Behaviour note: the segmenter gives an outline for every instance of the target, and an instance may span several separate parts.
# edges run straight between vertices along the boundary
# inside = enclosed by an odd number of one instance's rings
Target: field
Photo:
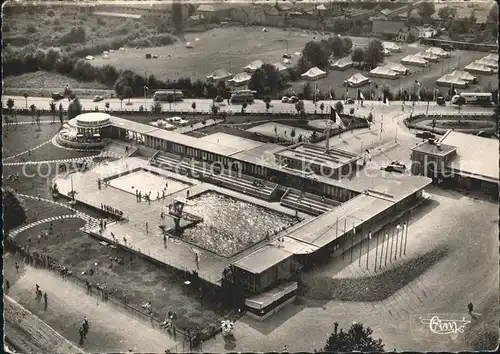
[[[308,33],[286,31],[282,29],[268,28],[268,32],[262,32],[262,27],[232,27],[228,28],[218,28],[205,32],[185,35],[185,41],[193,43],[193,49],[188,49],[182,41],[172,45],[162,47],[142,49],[126,49],[125,52],[116,53],[107,60],[97,56],[93,62],[94,65],[112,65],[119,69],[129,69],[141,74],[153,74],[158,78],[163,80],[168,79],[172,80],[182,77],[198,78],[204,80],[208,75],[216,70],[224,68],[235,74],[241,72],[243,67],[255,60],[261,60],[267,63],[275,63],[281,60],[286,51],[285,39],[288,41],[288,52],[292,54],[301,51],[306,43],[313,40],[314,35],[318,40],[322,37]],[[145,54],[158,55],[157,59],[145,60]]]
[[[495,3],[492,1],[484,1],[482,2],[473,0],[468,2],[458,1],[435,3],[435,17],[441,8],[448,7],[453,8],[457,10],[457,18],[469,17],[472,12],[479,22],[484,21],[488,17],[491,7]]]
[[[55,92],[63,92],[66,85],[68,86],[81,97],[86,97],[94,95],[100,95],[104,97],[109,96],[113,91],[104,84],[96,82],[87,82],[81,81],[53,72],[38,71],[36,72],[13,76],[4,77],[4,94],[17,95],[22,95],[27,92],[29,96],[49,96]]]

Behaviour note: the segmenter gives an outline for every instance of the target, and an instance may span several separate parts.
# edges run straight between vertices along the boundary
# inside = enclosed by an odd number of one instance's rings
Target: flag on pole
[[[339,125],[339,127],[344,128],[345,128],[345,126],[342,121],[340,117],[334,108],[335,107],[330,106],[331,108],[331,120]]]

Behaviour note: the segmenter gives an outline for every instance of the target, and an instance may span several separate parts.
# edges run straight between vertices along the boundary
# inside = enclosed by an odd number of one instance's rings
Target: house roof
[[[245,65],[244,69],[251,70],[256,70],[260,68],[264,63],[260,60],[256,60],[250,63],[246,66]]]
[[[398,45],[392,42],[384,42],[382,43],[384,48],[391,49],[395,50],[396,49],[398,50],[402,48]]]
[[[385,66],[379,66],[374,69],[370,71],[370,74],[382,75],[393,76],[397,76],[398,74],[397,72]]]
[[[478,64],[483,65],[494,68],[498,68],[498,60],[490,59],[486,58],[482,58],[475,62]]]
[[[467,85],[467,82],[462,79],[459,77],[449,74],[447,74],[435,81],[438,82],[448,83],[456,85],[463,85],[461,86]]]
[[[478,62],[474,62],[469,64],[463,69],[468,70],[470,70],[479,71],[487,73],[491,73],[494,71],[493,68],[490,67],[482,64],[476,63]]]
[[[465,71],[463,71],[456,70],[448,74],[454,76],[466,81],[473,81],[477,78],[476,77],[469,73]]]
[[[218,80],[216,79],[224,79],[232,76],[232,75],[228,70],[224,69],[220,69],[213,72],[213,73],[207,76],[207,78]]]
[[[451,152],[457,150],[454,146],[443,144],[438,145],[429,143],[428,141],[425,141],[414,147],[410,150],[420,152],[437,156],[444,156]]]
[[[449,130],[438,142],[457,147],[457,154],[454,159],[450,162],[449,167],[472,175],[481,176],[498,181],[499,177],[499,141],[495,139],[484,138],[470,134],[462,133]]]
[[[384,66],[392,70],[399,72],[405,72],[409,70],[407,67],[402,64],[399,63],[389,62]]]
[[[323,71],[317,67],[316,67],[309,69],[309,70],[301,75],[301,76],[305,76],[313,78],[316,77],[326,74],[326,73],[327,72]]]
[[[273,65],[276,69],[278,71],[282,71],[288,69],[287,67],[280,62],[276,62],[278,63],[274,63]]]
[[[365,77],[364,75],[360,73],[357,73],[353,75],[348,79],[346,81],[356,84],[356,83],[360,83],[365,81],[369,81],[369,78]]]
[[[343,67],[345,66],[353,64],[353,61],[348,57],[344,58],[342,58],[336,61],[331,65],[333,66]]]
[[[249,81],[251,77],[252,76],[245,72],[241,73],[235,74],[233,78],[228,81],[232,82],[240,83],[244,82]]]
[[[269,245],[263,247],[232,264],[237,267],[247,271],[253,274],[259,274],[263,272],[273,266],[279,263],[292,256],[293,254],[288,252],[281,248],[276,247]]]
[[[400,60],[402,61],[418,63],[427,63],[427,60],[419,56],[415,55],[409,55]]]
[[[388,9],[384,9],[380,11],[380,13],[386,16],[390,15],[392,12],[392,10]]]

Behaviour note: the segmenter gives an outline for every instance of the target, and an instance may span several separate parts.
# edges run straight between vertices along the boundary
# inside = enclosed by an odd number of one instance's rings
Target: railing
[[[163,320],[156,317],[151,313],[147,313],[110,294],[108,290],[91,284],[89,292],[87,285],[87,281],[70,272],[66,271],[57,261],[46,255],[35,252],[30,252],[15,243],[15,239],[10,237],[5,240],[5,247],[14,252],[16,256],[19,255],[24,262],[35,267],[45,269],[54,272],[62,277],[64,281],[70,280],[79,287],[86,289],[87,295],[99,298],[104,302],[109,303],[116,307],[125,309],[129,313],[144,322],[150,323],[152,327],[167,329],[162,324]],[[183,353],[186,348],[192,349],[194,345],[190,344],[194,337],[194,332],[192,333],[187,330],[177,328],[174,324],[171,329],[166,330],[175,340],[177,334],[182,336],[181,344]],[[210,337],[220,332],[220,328],[216,328],[215,330],[210,332]],[[234,316],[234,311],[228,314],[228,316]],[[179,344],[177,344],[172,348],[178,349]]]

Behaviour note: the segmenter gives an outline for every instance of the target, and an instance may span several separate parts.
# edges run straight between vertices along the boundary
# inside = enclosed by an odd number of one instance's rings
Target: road
[[[83,288],[78,287],[71,281],[64,281],[55,273],[27,266],[21,263],[20,275],[13,270],[14,262],[19,260],[9,253],[4,256],[5,276],[10,282],[9,296],[47,323],[66,338],[74,343],[78,342],[78,329],[84,316],[87,316],[90,322],[90,331],[87,339],[81,348],[87,352],[125,352],[131,349],[135,351],[161,353],[177,344],[165,331],[153,328],[150,324],[132,317],[123,310],[110,303],[104,303],[99,299],[85,294]],[[45,312],[43,303],[37,303],[34,296],[35,290],[35,284],[39,284],[43,292],[48,293],[48,308]]]
[[[84,110],[94,110],[96,106],[101,111],[106,111],[105,103],[109,103],[111,112],[124,110],[129,111],[138,111],[141,104],[146,110],[150,110],[153,103],[152,98],[133,98],[122,102],[118,99],[106,99],[100,102],[95,102],[91,99],[81,98],[80,101]],[[196,112],[211,112],[211,106],[213,102],[211,99],[190,99],[188,98],[183,101],[170,104],[164,102],[162,108],[164,112],[172,111],[186,113],[193,112],[192,103],[196,102]],[[289,113],[296,114],[295,104],[283,103],[279,100],[272,100],[271,107],[267,112],[265,103],[261,100],[257,100],[246,107],[246,112],[257,113]],[[8,99],[11,98],[15,101],[15,107],[20,108],[30,107],[33,104],[39,109],[49,110],[52,99],[47,97],[28,97],[27,101],[21,96],[3,96],[2,101],[5,107]],[[365,101],[364,105],[366,113],[370,112],[366,110],[374,106],[374,113],[380,111],[385,106],[384,111],[388,113],[401,110],[401,102],[392,102],[390,106],[385,105],[379,101]],[[304,107],[307,113],[313,113],[316,109],[317,113],[321,113],[320,106],[322,102],[325,107],[324,113],[329,112],[329,106],[334,106],[339,100],[325,101],[319,101],[316,105],[311,101],[304,101]],[[457,107],[448,105],[444,107],[432,102],[429,106],[429,112],[444,113],[458,113]],[[461,109],[463,114],[474,112],[474,113],[493,112],[493,108],[483,107],[466,106]],[[219,105],[221,111],[230,111],[237,113],[241,111],[241,105],[232,104],[228,106],[227,101]],[[424,112],[427,106],[427,102],[416,102],[415,107],[419,109],[419,112]],[[64,99],[56,103],[57,105],[62,104],[65,110],[70,102]],[[345,105],[345,113],[349,109],[357,106],[357,103],[352,105]],[[407,105],[406,112],[412,107]],[[127,105],[128,101],[132,104]]]

